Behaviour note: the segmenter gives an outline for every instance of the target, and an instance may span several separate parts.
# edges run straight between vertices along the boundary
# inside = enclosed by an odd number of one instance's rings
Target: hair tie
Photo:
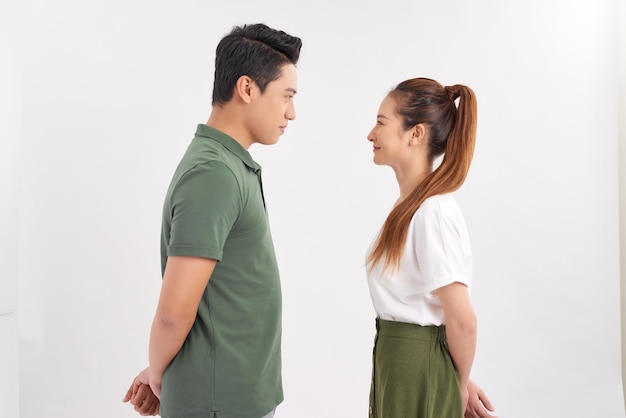
[[[458,85],[453,85],[455,86],[445,86],[444,88],[448,96],[453,103],[457,98],[461,97],[460,96],[460,89]]]

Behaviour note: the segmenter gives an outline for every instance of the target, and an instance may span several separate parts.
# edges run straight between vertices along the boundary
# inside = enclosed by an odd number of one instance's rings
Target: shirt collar
[[[205,124],[198,124],[195,136],[200,137],[205,137],[214,140],[222,145],[235,155],[247,166],[256,172],[257,172],[262,168],[259,164],[255,162],[249,152],[233,138],[223,132],[216,129]]]

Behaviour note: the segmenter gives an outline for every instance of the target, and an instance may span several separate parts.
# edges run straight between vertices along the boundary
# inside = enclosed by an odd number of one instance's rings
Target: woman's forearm
[[[476,350],[477,330],[477,323],[475,315],[473,311],[462,318],[450,318],[446,324],[446,333],[449,351],[456,369],[459,375],[461,386],[464,389],[467,385]]]

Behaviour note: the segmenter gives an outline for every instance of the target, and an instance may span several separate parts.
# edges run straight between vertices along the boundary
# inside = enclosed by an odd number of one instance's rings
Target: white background
[[[624,417],[620,364],[617,154],[617,78],[615,1],[571,2],[553,0],[448,2],[397,0],[370,2],[258,2],[27,0],[7,3],[16,20],[2,12],[3,33],[22,47],[3,46],[3,59],[15,63],[3,70],[1,108],[16,121],[2,130],[2,195],[3,269],[0,315],[5,396],[17,395],[15,329],[19,329],[20,417],[132,417],[137,415],[120,400],[135,374],[146,365],[148,333],[160,286],[158,245],[162,199],[174,169],[197,126],[209,116],[215,45],[234,24],[263,22],[303,38],[296,117],[277,146],[250,148],[264,168],[264,183],[284,288],[284,381],[286,398],[276,417],[361,417],[366,415],[374,316],[363,273],[364,252],[398,194],[390,168],[373,166],[366,134],[374,123],[379,102],[394,84],[414,76],[429,76],[446,84],[465,83],[475,90],[479,103],[479,132],[475,158],[467,182],[457,194],[473,239],[475,271],[473,297],[480,323],[478,352],[473,375],[494,402],[501,417]],[[17,407],[0,399],[0,416],[15,417]]]

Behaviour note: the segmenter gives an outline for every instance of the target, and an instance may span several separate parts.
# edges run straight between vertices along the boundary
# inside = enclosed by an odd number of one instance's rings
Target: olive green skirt
[[[413,324],[376,319],[377,332],[374,345],[373,360],[373,373],[371,389],[369,414],[370,418],[462,418],[464,414],[458,376],[449,353],[444,326],[421,326]]]

